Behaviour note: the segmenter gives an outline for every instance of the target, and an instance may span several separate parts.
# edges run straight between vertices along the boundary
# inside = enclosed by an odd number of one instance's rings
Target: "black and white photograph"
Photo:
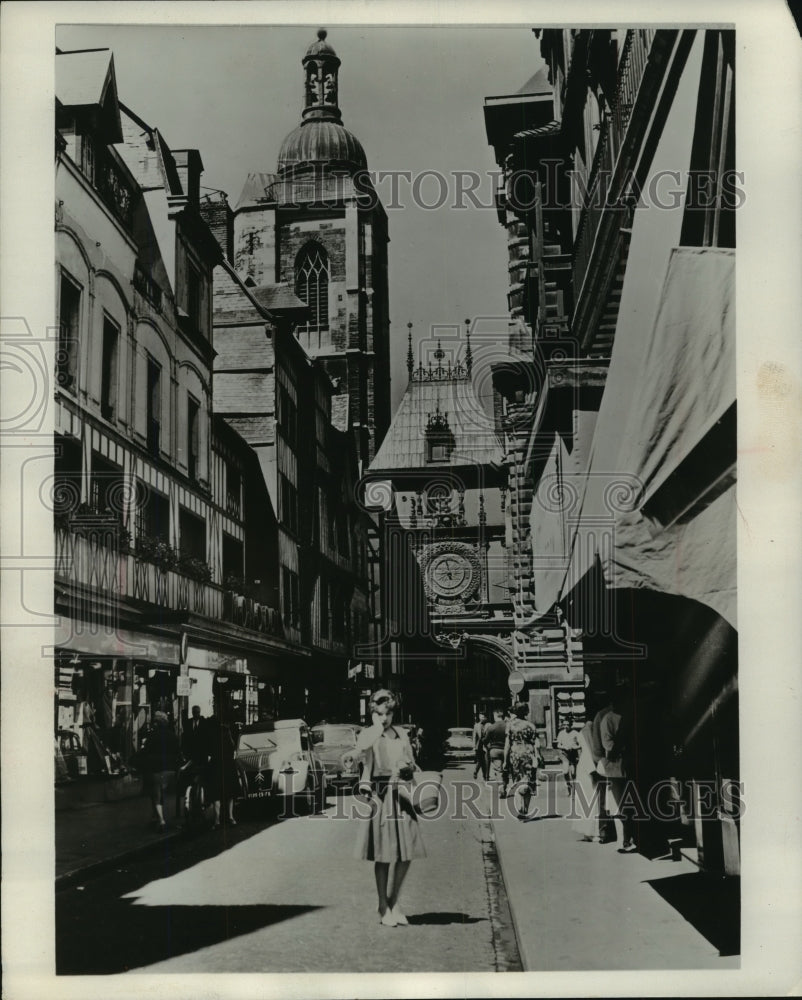
[[[769,615],[749,608],[777,560],[771,595],[798,576],[798,540],[780,522],[800,519],[786,495],[798,479],[800,386],[794,366],[761,345],[760,315],[777,301],[738,261],[776,252],[741,221],[765,199],[748,170],[776,125],[746,129],[740,103],[757,59],[740,19],[649,23],[647,8],[572,20],[542,6],[513,20],[374,23],[315,3],[271,23],[269,4],[198,24],[187,4],[153,4],[165,19],[55,4],[47,34],[51,71],[41,95],[46,138],[40,256],[44,325],[3,307],[3,376],[22,396],[2,416],[7,537],[4,630],[17,640],[3,674],[34,674],[38,702],[26,737],[39,748],[26,769],[4,718],[3,762],[43,792],[47,817],[28,845],[36,876],[4,875],[5,890],[42,896],[46,995],[99,995],[240,996],[233,976],[253,977],[254,995],[404,995],[403,976],[418,995],[543,995],[550,980],[497,974],[570,974],[587,994],[602,972],[623,996],[771,991],[770,976],[749,970],[751,933],[760,933],[761,867],[781,885],[799,877],[798,795],[794,752],[782,747],[799,707],[798,628],[788,593]],[[14,798],[3,828],[5,861],[24,858],[24,798]],[[789,931],[799,927],[799,901],[778,904]],[[795,995],[788,963],[774,988]],[[7,261],[4,284],[26,273]],[[35,995],[24,976],[12,998]],[[785,145],[778,160],[800,173]]]

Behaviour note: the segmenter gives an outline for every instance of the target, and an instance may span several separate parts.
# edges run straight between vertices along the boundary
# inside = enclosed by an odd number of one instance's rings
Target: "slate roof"
[[[224,414],[244,414],[248,413],[265,414],[274,413],[274,399],[275,381],[272,373],[241,371],[233,372],[214,372],[214,411]],[[247,438],[243,431],[239,431],[243,436]]]
[[[275,442],[275,419],[273,415],[242,416],[226,415],[225,420],[239,435],[251,445],[271,443]]]
[[[299,313],[304,313],[308,312],[308,307],[295,293],[289,284],[282,283],[257,286],[250,289],[251,294],[263,307],[272,312],[280,312],[295,311]]]
[[[348,430],[349,422],[349,395],[346,393],[331,397],[331,424],[338,430],[344,432]]]
[[[435,381],[411,381],[378,452],[370,465],[370,472],[416,469],[473,467],[488,465],[501,465],[503,457],[501,445],[494,431],[491,419],[484,410],[469,379]],[[427,461],[426,429],[429,415],[438,409],[446,415],[449,428],[454,438],[455,446],[449,459],[440,463]]]
[[[277,179],[275,174],[263,172],[251,172],[247,177],[235,209],[269,202],[275,200],[272,196],[268,194],[267,190]]]
[[[553,88],[548,80],[547,67],[543,67],[527,80],[517,92],[519,95],[542,94],[553,94]]]
[[[263,324],[248,326],[220,327],[214,329],[214,346],[217,353],[214,363],[215,373],[229,370],[272,369],[275,361],[273,342],[266,332]]]

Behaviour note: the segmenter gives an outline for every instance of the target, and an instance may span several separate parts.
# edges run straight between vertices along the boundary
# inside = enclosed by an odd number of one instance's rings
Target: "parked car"
[[[289,803],[303,805],[309,811],[322,811],[326,805],[326,773],[323,763],[312,747],[312,740],[306,723],[301,718],[265,722],[243,727],[238,734],[236,756],[239,784],[239,798],[246,802]]]
[[[472,728],[463,727],[450,727],[448,730],[448,735],[444,743],[444,752],[447,759],[452,760],[459,760],[472,759],[474,753]]]
[[[311,732],[314,751],[321,760],[325,768],[328,785],[352,788],[358,783],[363,765],[360,753],[355,750],[356,739],[362,727],[356,724],[333,724],[325,723],[312,727]]]

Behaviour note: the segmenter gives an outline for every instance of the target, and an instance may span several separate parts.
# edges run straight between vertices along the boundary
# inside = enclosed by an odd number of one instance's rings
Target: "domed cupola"
[[[310,46],[302,61],[305,72],[305,102],[301,124],[285,138],[279,154],[277,168],[279,175],[285,177],[328,168],[353,173],[367,168],[367,160],[361,144],[342,124],[342,117],[338,104],[338,73],[340,61],[332,47],[326,42],[327,32],[321,28],[317,34],[317,41]]]

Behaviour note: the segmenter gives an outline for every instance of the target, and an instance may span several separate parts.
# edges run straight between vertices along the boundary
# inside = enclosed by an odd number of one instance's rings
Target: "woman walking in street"
[[[146,787],[150,790],[153,819],[161,833],[166,830],[166,822],[164,814],[164,793],[175,776],[180,754],[180,748],[177,737],[169,721],[167,714],[161,711],[155,711],[153,724],[146,736],[136,761],[138,767],[143,772]]]
[[[531,796],[537,792],[537,771],[541,763],[541,754],[537,739],[537,732],[533,723],[527,719],[529,708],[526,703],[519,703],[514,708],[514,714],[507,727],[507,731],[504,755],[507,770],[514,785],[519,784],[522,798],[523,812],[518,812],[518,818],[523,819],[528,813]]]
[[[378,914],[381,925],[392,927],[409,923],[398,904],[400,893],[412,859],[426,857],[416,815],[409,799],[409,785],[416,767],[412,750],[403,729],[393,726],[393,712],[396,706],[395,696],[389,690],[381,689],[371,697],[369,708],[372,714],[373,725],[362,730],[356,742],[357,751],[364,751],[365,764],[359,788],[360,794],[370,797],[371,805],[370,815],[360,817],[355,852],[356,858],[373,861],[378,901]]]

